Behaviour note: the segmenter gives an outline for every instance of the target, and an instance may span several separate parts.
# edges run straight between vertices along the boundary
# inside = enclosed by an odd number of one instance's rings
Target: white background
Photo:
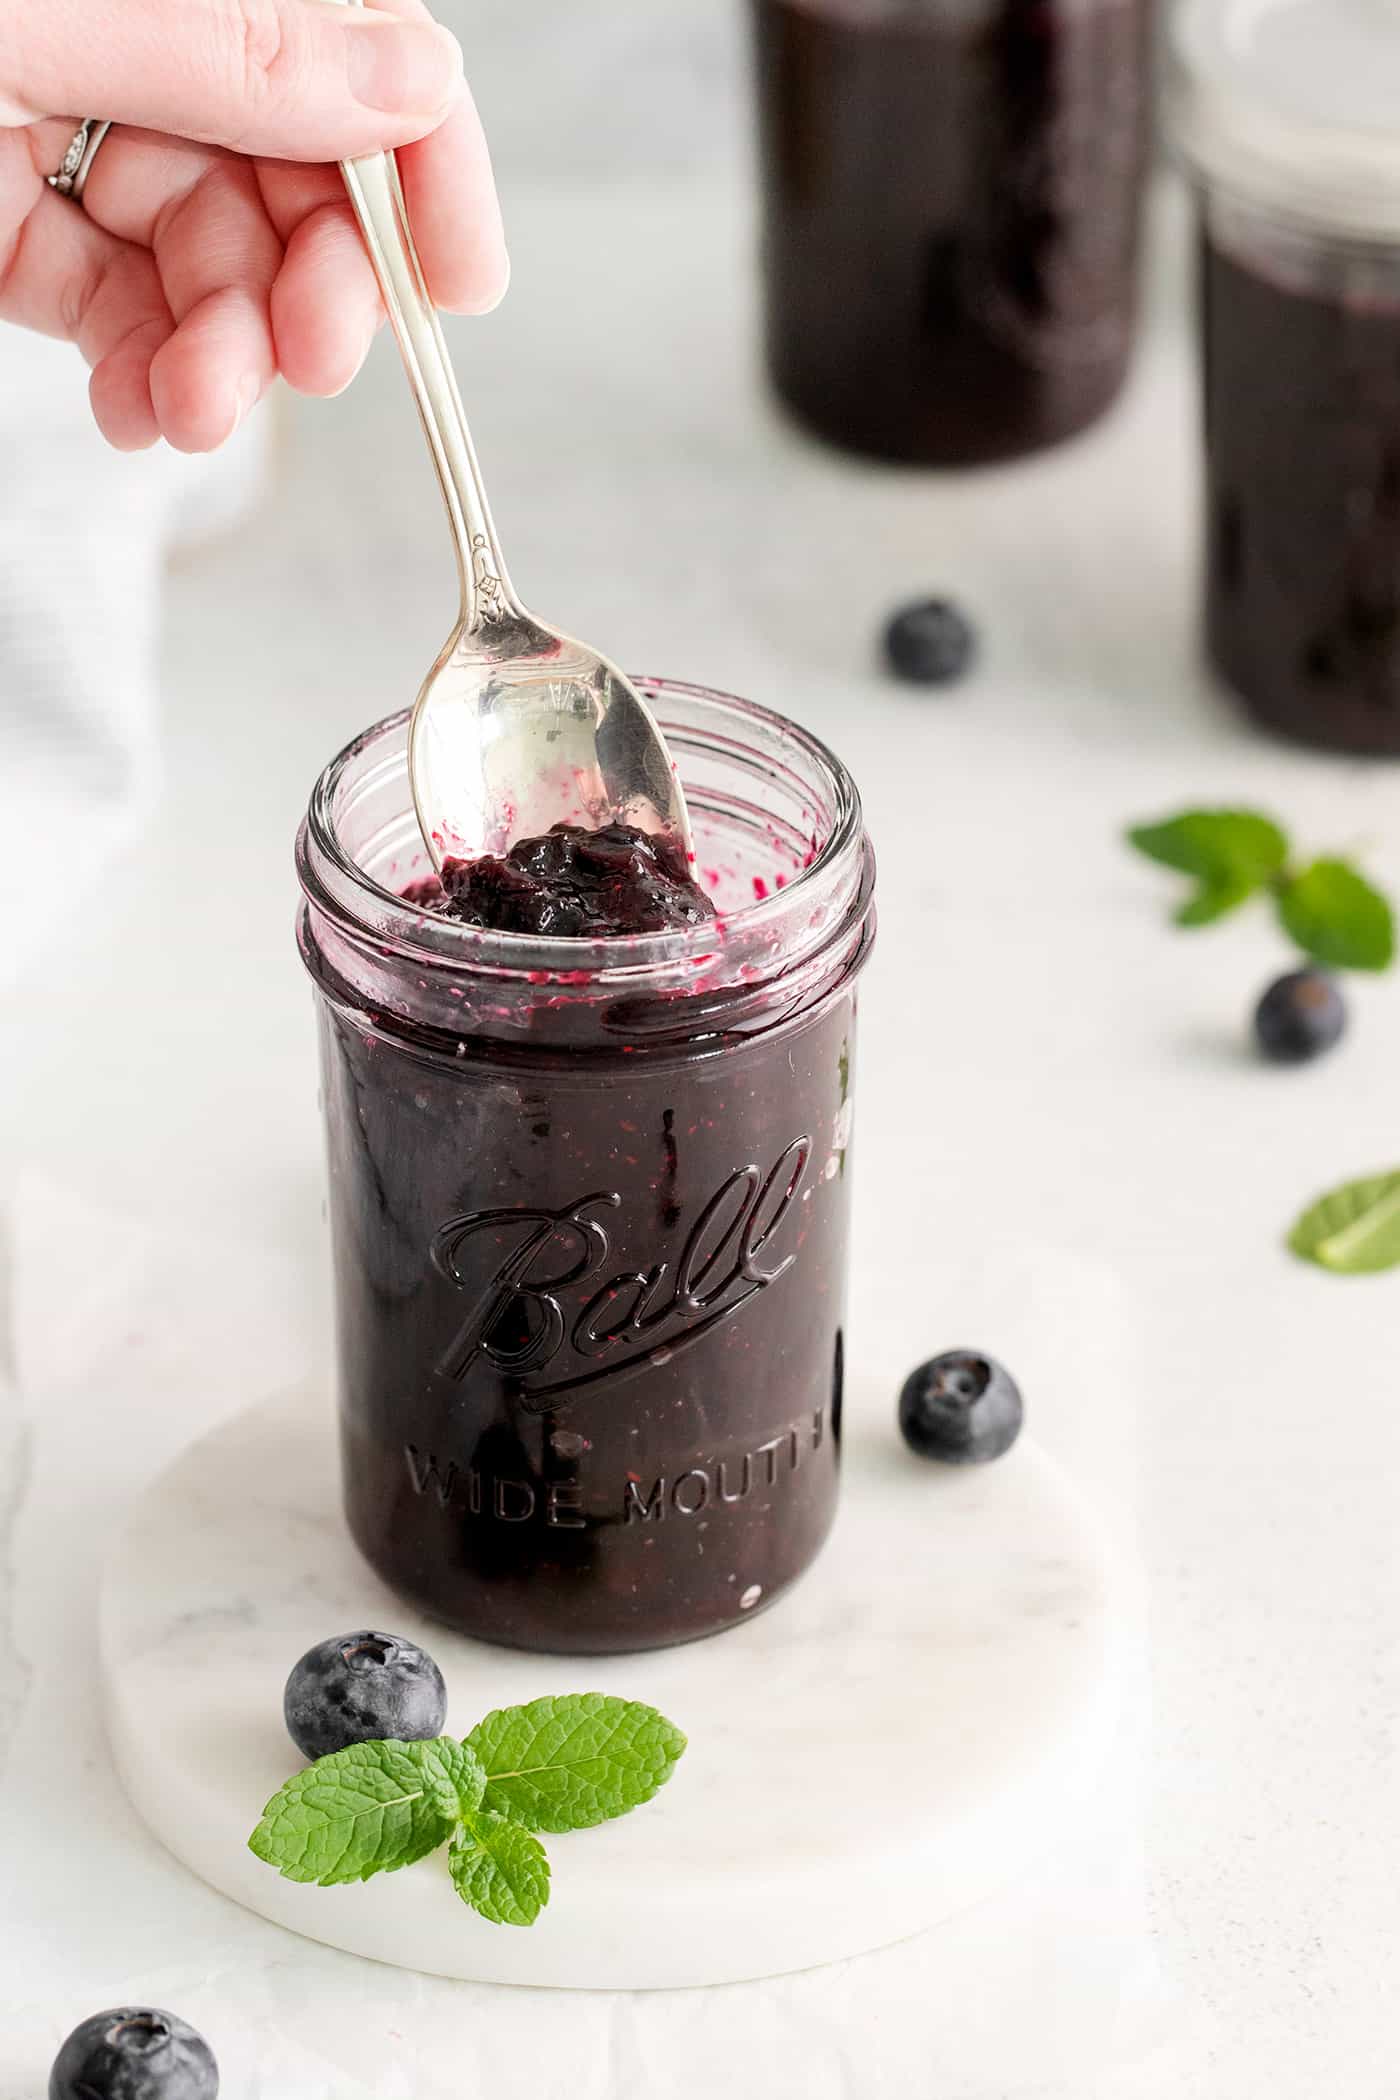
[[[759,384],[739,22],[702,0],[590,7],[452,6],[499,150],[516,279],[500,315],[452,331],[512,570],[532,602],[630,664],[738,689],[797,714],[836,744],[861,781],[881,857],[882,945],[864,1000],[853,1351],[880,1378],[966,1336],[941,1277],[1019,1272],[1046,1245],[1109,1271],[1134,1313],[1133,1379],[1094,1418],[1139,1460],[1135,1494],[1081,1442],[1077,1457],[1141,1545],[1155,1701],[1144,1826],[1155,1936],[1177,1993],[1164,2035],[1077,2089],[1077,2100],[1373,2100],[1392,2092],[1397,2051],[1400,1485],[1399,1280],[1334,1281],[1290,1261],[1280,1238],[1301,1203],[1341,1177],[1399,1163],[1400,983],[1358,984],[1345,1049],[1313,1072],[1265,1072],[1244,1050],[1247,1005],[1286,952],[1263,916],[1189,939],[1165,928],[1167,890],[1118,844],[1123,823],[1199,799],[1272,806],[1311,847],[1359,846],[1400,887],[1400,775],[1269,746],[1241,728],[1195,665],[1195,421],[1181,224],[1170,199],[1155,226],[1153,322],[1129,399],[1103,432],[1043,463],[953,483],[847,465],[779,421]],[[314,771],[363,722],[406,702],[452,618],[451,567],[428,472],[390,349],[347,398],[283,417],[270,497],[254,528],[184,561],[172,582],[163,675],[168,786],[149,834],[80,895],[3,1013],[0,1153],[10,1205],[15,1393],[0,1392],[0,1735],[28,1780],[4,1800],[32,1864],[9,1911],[0,2094],[36,2092],[60,2033],[102,1995],[168,1985],[249,2019],[255,1965],[266,2093],[355,2094],[353,2042],[429,2016],[380,1971],[305,1951],[191,1886],[128,1823],[93,1726],[91,1582],[103,1539],[131,1488],[193,1429],[325,1353],[326,1311],[310,1004],[292,946],[290,841]],[[557,2016],[533,1997],[477,2019],[469,2061],[489,2089],[550,2091],[698,2095],[684,2068],[611,2056],[545,2063]],[[921,699],[879,676],[872,641],[889,606],[926,588],[957,595],[982,627],[982,670],[956,695]],[[118,1291],[95,1348],[91,1296],[146,1231],[182,1243],[180,1350],[124,1326]],[[829,2089],[855,2100],[885,2093],[893,2023],[934,2020],[916,1998],[862,2027],[856,1990]],[[788,2091],[763,2048],[764,2000],[748,1998],[733,2062],[735,2092]],[[1075,1355],[1029,1403],[1071,1459]],[[221,1264],[243,1284],[254,1247],[265,1296],[220,1291]],[[995,2100],[972,2062],[938,2090]]]

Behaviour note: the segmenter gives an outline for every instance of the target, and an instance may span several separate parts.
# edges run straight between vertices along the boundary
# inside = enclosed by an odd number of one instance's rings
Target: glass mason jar
[[[686,686],[642,680],[683,772],[703,875],[721,911],[717,922],[659,934],[586,942],[489,932],[437,915],[400,894],[429,872],[408,789],[404,715],[368,730],[319,779],[298,841],[301,950],[318,992],[335,1269],[344,1493],[351,1533],[376,1571],[417,1608],[465,1633],[513,1646],[581,1654],[651,1648],[719,1632],[773,1601],[814,1559],[834,1518],[840,1437],[856,983],[874,937],[874,866],[853,781],[817,739],[759,706]]]
[[[1091,425],[1115,399],[1127,372],[1136,324],[1140,202],[1150,137],[1154,0],[750,0],[756,39],[762,174],[767,355],[774,384],[786,403],[818,433],[853,450],[897,461],[962,466],[1015,458],[1058,442]]]
[[[1400,753],[1400,77],[1400,4],[1379,0],[1189,0],[1179,19],[1172,53],[1171,114],[1175,138],[1196,180],[1200,218],[1206,496],[1205,628],[1208,656],[1252,716],[1270,729],[1310,743],[1358,753]]]

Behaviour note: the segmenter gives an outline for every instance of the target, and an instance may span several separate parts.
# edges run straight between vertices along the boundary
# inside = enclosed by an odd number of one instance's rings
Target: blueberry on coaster
[[[203,2037],[187,2023],[170,2013],[150,2008],[117,2008],[98,2013],[83,2021],[65,2040],[52,2067],[48,2100],[216,2100],[220,2082],[215,2057]]]
[[[447,1697],[443,1676],[434,1660],[414,1644],[381,1632],[362,1631],[324,1641],[311,1649],[293,1666],[284,1692],[284,1717],[293,1742],[312,1761],[361,1741],[420,1741],[441,1735],[446,1719]]]
[[[994,1359],[973,1351],[954,1351],[940,1355],[916,1369],[905,1382],[899,1401],[899,1424],[906,1443],[919,1457],[955,1464],[985,1463],[1001,1456],[1014,1444],[1022,1427],[1024,1411],[1020,1390],[1005,1369]]]

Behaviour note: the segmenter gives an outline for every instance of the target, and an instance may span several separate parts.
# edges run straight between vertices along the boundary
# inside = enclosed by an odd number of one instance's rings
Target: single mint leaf
[[[454,1822],[469,1818],[482,1802],[486,1784],[486,1774],[477,1754],[466,1744],[444,1736],[422,1743],[409,1746],[422,1760],[434,1803]]]
[[[1348,1183],[1319,1199],[1299,1218],[1287,1242],[1294,1253],[1338,1274],[1368,1274],[1400,1266],[1400,1169]]]
[[[1260,885],[1253,878],[1233,878],[1205,884],[1178,909],[1175,915],[1175,923],[1182,928],[1198,928],[1215,923],[1248,901],[1257,891]]]
[[[650,1799],[666,1781],[687,1743],[680,1730],[649,1706],[595,1693],[547,1698],[490,1713],[467,1738],[488,1774],[483,1807],[505,1814],[530,1829],[559,1833],[588,1827],[622,1815]]]
[[[426,1856],[447,1840],[460,1819],[457,1777],[444,1740],[408,1743],[387,1741],[356,1744],[320,1759],[288,1780],[271,1799],[249,1841],[250,1850],[290,1880],[327,1886],[368,1879],[375,1873],[398,1870]]]
[[[1348,863],[1334,858],[1316,861],[1286,883],[1279,891],[1278,908],[1283,923],[1293,940],[1313,959],[1336,968],[1377,971],[1389,967],[1395,955],[1395,926],[1391,903]]]
[[[1284,868],[1288,855],[1288,839],[1277,824],[1258,812],[1239,810],[1190,810],[1158,823],[1132,827],[1126,835],[1133,848],[1160,864],[1197,878],[1206,891],[1231,891],[1243,884],[1240,900],[1269,881]]]
[[[525,1927],[533,1924],[549,1900],[550,1866],[540,1841],[516,1821],[503,1814],[481,1811],[460,1831],[449,1852],[449,1868],[459,1896],[484,1918],[493,1923]]]

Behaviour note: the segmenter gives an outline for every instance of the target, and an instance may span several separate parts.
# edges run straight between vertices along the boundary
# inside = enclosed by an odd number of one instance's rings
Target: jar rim
[[[697,925],[653,933],[582,939],[490,930],[447,917],[388,889],[359,865],[340,840],[336,819],[336,798],[349,772],[375,745],[407,725],[409,710],[402,710],[367,727],[328,762],[314,785],[296,848],[299,881],[310,906],[329,917],[346,937],[390,941],[402,957],[434,970],[446,967],[480,977],[585,979],[594,991],[686,978],[717,963],[719,949],[735,949],[737,958],[778,945],[784,929],[803,923],[824,929],[861,886],[864,827],[860,796],[850,773],[822,739],[778,711],[729,693],[674,679],[644,675],[632,680],[653,704],[671,695],[711,706],[795,749],[815,768],[830,811],[830,826],[809,863],[794,870],[783,885]]]
[[[1400,131],[1375,119],[1366,97],[1374,91],[1376,69],[1400,83],[1400,5],[1384,0],[1389,19],[1369,0],[1325,0],[1326,23],[1315,0],[1182,0],[1173,22],[1166,82],[1167,127],[1173,146],[1191,174],[1239,200],[1342,239],[1400,241]],[[1376,65],[1328,70],[1324,31],[1335,40],[1341,30],[1345,49],[1374,50]],[[1363,77],[1354,100],[1350,85],[1359,71]]]

